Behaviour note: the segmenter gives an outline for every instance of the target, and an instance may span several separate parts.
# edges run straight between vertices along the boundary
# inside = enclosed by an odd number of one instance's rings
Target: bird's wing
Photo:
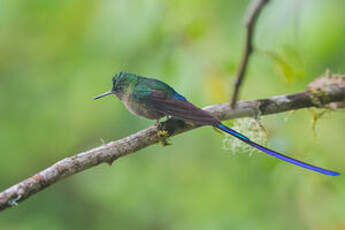
[[[212,125],[216,123],[217,119],[205,111],[195,106],[186,100],[184,97],[177,93],[173,95],[168,94],[160,90],[153,90],[145,95],[141,94],[140,102],[153,109],[164,114],[183,120],[189,121],[195,124],[200,125]]]

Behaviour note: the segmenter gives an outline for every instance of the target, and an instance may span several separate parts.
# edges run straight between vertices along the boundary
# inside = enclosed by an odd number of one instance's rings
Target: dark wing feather
[[[195,106],[188,101],[179,99],[174,97],[159,90],[155,90],[146,96],[141,98],[141,102],[154,109],[160,112],[182,120],[189,121],[195,124],[200,125],[212,125],[217,124],[218,120],[207,112]]]

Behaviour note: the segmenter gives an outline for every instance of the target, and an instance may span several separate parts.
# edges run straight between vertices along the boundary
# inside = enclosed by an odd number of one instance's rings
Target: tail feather
[[[214,126],[227,133],[228,133],[233,136],[250,145],[266,153],[282,160],[286,161],[304,168],[328,175],[335,176],[339,175],[339,173],[337,172],[332,171],[320,168],[289,157],[264,147],[252,141],[248,138],[232,129],[227,127],[224,125],[220,123],[219,123]]]

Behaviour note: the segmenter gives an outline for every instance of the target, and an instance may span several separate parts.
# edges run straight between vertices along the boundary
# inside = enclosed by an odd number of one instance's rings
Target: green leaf
[[[298,51],[292,47],[288,45],[284,45],[279,51],[263,51],[263,54],[264,53],[270,57],[273,61],[278,73],[279,74],[286,79],[289,83],[293,81],[298,78],[304,77],[305,75],[304,64],[302,60]]]

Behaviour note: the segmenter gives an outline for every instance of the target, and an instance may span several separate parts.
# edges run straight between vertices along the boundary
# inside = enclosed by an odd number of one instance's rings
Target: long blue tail
[[[268,154],[278,158],[282,160],[286,161],[304,168],[328,175],[335,176],[339,175],[339,173],[337,172],[332,171],[324,169],[305,163],[289,157],[264,147],[256,143],[255,143],[248,138],[232,129],[227,127],[220,123],[214,126],[218,128],[220,128],[219,129],[228,133],[246,143]]]

